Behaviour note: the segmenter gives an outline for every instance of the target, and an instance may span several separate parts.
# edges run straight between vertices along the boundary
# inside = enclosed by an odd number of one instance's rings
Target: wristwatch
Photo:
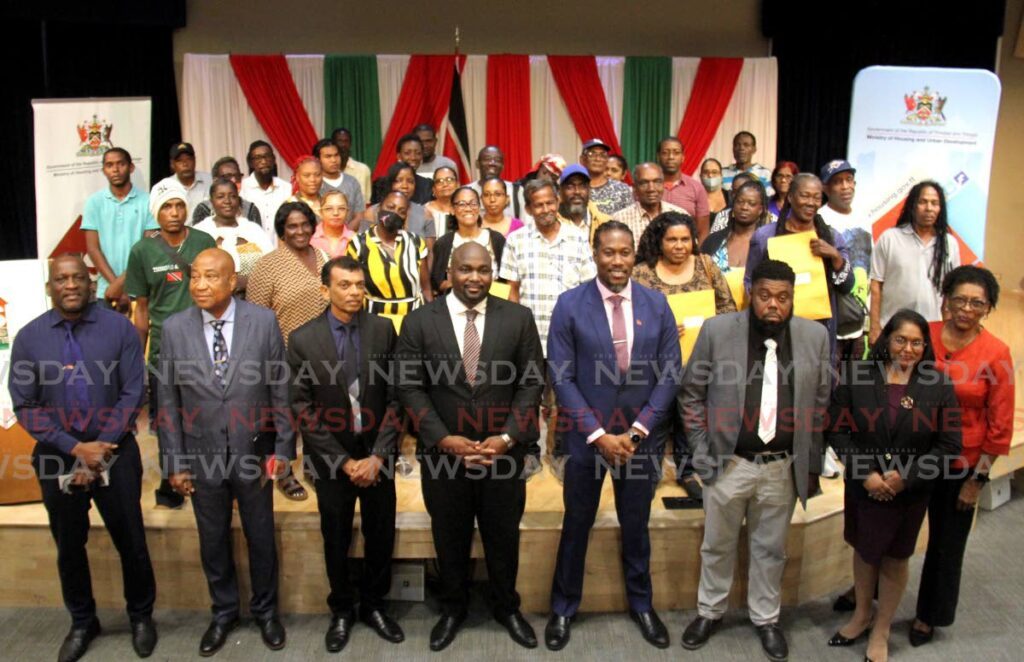
[[[639,445],[645,438],[636,427],[630,428],[630,434],[629,438],[632,444],[635,446]]]
[[[508,450],[510,450],[514,447],[516,443],[514,439],[507,433],[501,433],[500,437],[506,444]]]
[[[972,479],[980,484],[980,485],[984,485],[990,482],[990,478],[988,474],[984,473],[973,473]]]

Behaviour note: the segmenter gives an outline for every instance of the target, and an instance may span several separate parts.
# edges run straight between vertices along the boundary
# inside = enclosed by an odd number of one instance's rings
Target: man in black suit
[[[470,242],[453,251],[450,272],[452,292],[406,316],[399,342],[399,397],[418,434],[424,501],[431,517],[434,543],[440,568],[442,616],[431,632],[430,648],[436,652],[447,647],[454,639],[467,611],[470,550],[476,519],[483,543],[495,618],[506,627],[514,641],[527,648],[537,647],[535,632],[519,611],[520,600],[515,588],[518,567],[519,525],[525,506],[525,482],[522,471],[525,449],[538,438],[538,410],[543,383],[543,355],[533,315],[524,307],[487,294],[493,277],[489,253],[481,245]]]
[[[364,565],[360,594],[360,618],[386,640],[396,643],[405,640],[401,628],[385,612],[384,596],[389,592],[395,533],[396,497],[393,468],[395,451],[400,432],[397,403],[391,384],[397,338],[392,321],[364,312],[365,280],[360,263],[347,256],[331,259],[321,270],[321,293],[330,305],[325,312],[290,334],[287,357],[292,371],[291,390],[292,407],[304,442],[306,475],[313,477],[320,514],[326,565],[331,590],[327,601],[333,615],[325,639],[328,652],[338,652],[346,645],[356,618],[348,560],[356,499],[360,502],[361,528],[365,541]]]
[[[191,265],[190,293],[196,305],[169,317],[165,324],[161,346],[158,394],[158,439],[171,487],[181,495],[190,495],[199,533],[201,559],[212,601],[213,620],[200,641],[200,656],[211,656],[220,649],[239,622],[239,591],[232,551],[232,503],[236,501],[247,543],[252,593],[250,608],[266,645],[275,651],[285,646],[285,632],[277,613],[278,573],[271,480],[281,476],[295,453],[294,434],[290,419],[284,345],[276,318],[271,310],[232,297],[237,282],[232,257],[220,248],[202,250]]]

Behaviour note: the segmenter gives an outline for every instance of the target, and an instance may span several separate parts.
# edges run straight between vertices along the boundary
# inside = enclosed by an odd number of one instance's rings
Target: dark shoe
[[[224,623],[213,621],[208,628],[201,639],[199,654],[204,657],[208,657],[214,655],[225,643],[229,634],[238,627],[239,622],[236,617],[234,620]]]
[[[352,628],[356,622],[355,613],[350,613],[341,615],[333,615],[325,637],[326,650],[331,653],[336,653],[341,651],[348,642]]]
[[[384,612],[378,609],[374,609],[366,612],[361,613],[360,620],[371,628],[382,638],[393,643],[399,643],[405,640],[404,633],[400,626]]]
[[[301,482],[293,474],[289,474],[275,481],[278,488],[284,496],[290,500],[297,501],[303,501],[308,499],[308,494]]]
[[[558,651],[564,648],[568,643],[570,639],[572,618],[557,615],[553,613],[550,617],[545,629],[545,644],[548,649],[552,651]]]
[[[680,484],[685,490],[688,496],[694,499],[703,500],[703,488],[694,475],[689,475],[681,478],[679,482]]]
[[[429,646],[431,650],[436,652],[444,649],[452,643],[456,635],[459,628],[466,618],[466,613],[456,615],[452,615],[446,614],[442,616],[431,630]]]
[[[788,645],[782,630],[777,623],[772,623],[756,627],[761,639],[762,646],[767,656],[774,662],[783,662],[788,659]]]
[[[692,621],[683,633],[682,642],[682,646],[688,650],[697,650],[707,643],[707,642],[719,626],[721,621],[699,616]]]
[[[97,637],[101,632],[101,628],[98,620],[94,619],[90,624],[84,627],[72,627],[61,645],[58,656],[58,662],[74,662],[80,659],[86,652],[91,641]]]
[[[934,626],[927,632],[914,628],[912,623],[909,633],[909,640],[912,647],[918,647],[926,644],[932,641],[935,630]]]
[[[173,509],[177,509],[182,507],[184,503],[184,497],[173,490],[168,479],[163,479],[158,487],[155,491],[155,498],[156,506]]]
[[[285,647],[286,637],[285,629],[276,616],[265,619],[256,619],[256,623],[261,632],[261,636],[266,646],[272,650],[279,650]]]
[[[833,611],[840,612],[853,612],[856,608],[855,600],[850,599],[846,594],[841,594],[834,602],[832,606]]]
[[[157,632],[154,621],[150,617],[131,623],[133,649],[140,658],[145,658],[150,656],[155,648],[158,639]]]
[[[522,646],[531,649],[536,648],[538,644],[534,630],[527,620],[523,616],[520,612],[516,611],[507,616],[495,619],[507,629],[513,641]]]
[[[670,644],[667,629],[654,610],[641,613],[630,610],[630,616],[634,622],[638,625],[645,640],[649,643],[658,648],[668,648]]]
[[[869,634],[871,627],[867,627],[854,637],[850,638],[844,636],[838,631],[828,640],[827,645],[834,647],[848,647],[853,645],[859,641],[863,637]]]

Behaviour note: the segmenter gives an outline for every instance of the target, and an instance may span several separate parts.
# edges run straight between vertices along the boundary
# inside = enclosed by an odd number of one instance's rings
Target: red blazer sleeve
[[[981,447],[981,453],[993,455],[1008,455],[1013,434],[1015,398],[1015,389],[1012,358],[1007,347],[1003,345],[998,348],[998,353],[994,353],[990,367],[994,380],[990,387],[986,405],[987,433]]]

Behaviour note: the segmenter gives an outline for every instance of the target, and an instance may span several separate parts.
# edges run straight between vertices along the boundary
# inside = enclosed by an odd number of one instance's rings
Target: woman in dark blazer
[[[482,227],[480,195],[470,186],[462,186],[452,194],[453,214],[448,217],[448,226],[436,242],[433,249],[433,262],[430,274],[431,282],[435,296],[440,296],[451,290],[451,281],[448,274],[452,251],[463,243],[472,242],[480,243],[486,248],[492,259],[492,267],[494,276],[498,273],[505,244],[505,238],[501,233]]]
[[[850,620],[828,642],[830,646],[850,646],[870,631],[866,659],[887,659],[889,628],[907,583],[908,565],[924,518],[933,481],[945,473],[962,448],[959,407],[951,384],[936,367],[928,324],[920,314],[906,309],[898,311],[888,322],[873,347],[868,361],[853,362],[836,390],[830,410],[828,442],[845,458],[845,539],[854,549],[854,576],[857,606]],[[872,600],[878,585],[878,608],[872,620]]]

